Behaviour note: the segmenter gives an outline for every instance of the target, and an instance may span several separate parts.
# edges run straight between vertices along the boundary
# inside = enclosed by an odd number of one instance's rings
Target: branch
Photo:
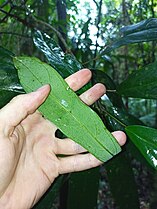
[[[5,11],[6,10],[4,10],[0,8],[0,11],[5,14],[9,17],[11,17],[22,23],[27,26],[28,26],[28,24],[26,20],[22,19],[19,17],[15,15]]]
[[[37,23],[39,24],[37,25],[42,25],[49,29],[50,29],[56,34],[63,44],[66,50],[66,51],[71,53],[71,51],[68,46],[61,33],[55,28],[49,24],[41,20],[37,20],[36,18],[32,16],[33,20]],[[37,28],[40,29],[40,28],[41,27]]]
[[[42,27],[43,26],[48,29],[52,30],[62,42],[65,47],[66,51],[70,53],[71,53],[71,51],[65,41],[63,37],[59,31],[54,28],[54,27],[47,23],[43,21],[37,19],[33,16],[31,15],[30,17],[32,18],[27,19],[23,19],[16,15],[11,13],[9,13],[4,10],[0,8],[0,11],[3,13],[7,15],[7,17],[9,16],[15,19],[19,22],[20,22],[24,25],[30,28],[35,28],[41,30],[42,32],[46,32],[45,31]]]

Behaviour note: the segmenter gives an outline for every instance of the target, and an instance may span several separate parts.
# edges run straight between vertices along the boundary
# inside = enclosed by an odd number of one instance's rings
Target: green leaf
[[[15,96],[20,93],[22,93],[24,92],[21,85],[20,85],[16,70],[13,63],[12,59],[13,55],[10,51],[7,50],[2,47],[0,47],[0,108],[2,107],[7,103]]]
[[[118,93],[124,96],[136,98],[156,99],[157,99],[157,61],[155,62],[144,67],[144,68],[137,71],[133,73],[123,82],[119,85],[117,89]]]
[[[72,91],[68,85],[60,75],[50,66],[46,64],[35,58],[25,57],[14,58],[15,65],[18,70],[18,74],[21,82],[24,88],[27,92],[33,91],[45,84],[49,83],[51,86],[51,92],[48,98],[44,104],[40,107],[40,111],[60,129],[64,134],[77,142],[102,161],[107,161],[120,151],[120,147],[115,139],[106,128],[101,120],[96,113],[82,102],[80,100],[78,96]]]
[[[135,43],[147,42],[157,40],[157,34],[156,36],[157,30],[157,19],[155,18],[151,18],[146,20],[145,20],[138,23],[121,28],[121,32],[123,33],[123,37],[122,37],[110,45],[105,48],[101,53],[101,55],[106,54],[104,53],[109,53],[113,50],[122,46]]]
[[[145,158],[150,164],[152,166],[156,169],[157,169],[157,130],[152,128],[147,127],[143,126],[133,125],[131,126],[127,126],[125,130],[129,137],[137,147],[143,155]]]

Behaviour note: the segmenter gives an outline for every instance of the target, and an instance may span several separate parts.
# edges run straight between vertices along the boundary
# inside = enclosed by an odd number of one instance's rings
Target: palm
[[[0,112],[0,119],[4,125],[0,130],[3,133],[0,139],[0,165],[3,170],[0,174],[0,208],[13,208],[17,207],[17,201],[19,208],[31,208],[38,200],[48,188],[59,174],[69,172],[78,171],[98,166],[101,162],[88,153],[82,156],[80,153],[85,151],[84,149],[74,142],[69,139],[62,140],[55,137],[56,127],[49,121],[43,118],[41,114],[36,110],[41,103],[45,100],[50,89],[47,87],[39,91],[19,97],[14,100]],[[88,70],[84,70],[73,75],[66,80],[74,90],[77,90],[85,84],[89,80],[91,75]],[[105,91],[103,86],[99,84],[88,91],[81,95],[81,99],[87,104],[90,105],[100,97]],[[58,154],[68,155],[68,157],[59,158]],[[18,105],[22,103],[21,108],[17,109]],[[10,115],[9,121],[7,120],[6,115]],[[125,137],[121,135],[124,144]]]

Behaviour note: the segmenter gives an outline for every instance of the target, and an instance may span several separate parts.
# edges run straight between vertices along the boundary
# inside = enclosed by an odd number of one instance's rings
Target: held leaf
[[[35,90],[45,84],[51,84],[51,91],[49,96],[43,105],[39,109],[45,117],[55,124],[65,135],[81,145],[87,150],[97,157],[100,161],[106,161],[113,157],[115,154],[119,153],[121,149],[114,137],[110,133],[106,128],[101,120],[97,114],[90,108],[83,103],[76,94],[72,91],[68,85],[64,80],[52,67],[36,58],[24,57],[14,58],[14,63],[17,68],[20,81],[26,92],[30,92]]]

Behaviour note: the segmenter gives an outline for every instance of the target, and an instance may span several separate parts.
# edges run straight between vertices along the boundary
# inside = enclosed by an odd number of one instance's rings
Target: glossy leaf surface
[[[51,86],[51,92],[48,98],[44,104],[40,107],[40,111],[60,129],[64,134],[77,142],[102,161],[107,161],[120,151],[121,149],[114,137],[110,133],[106,128],[101,120],[97,114],[90,108],[80,101],[79,97],[70,89],[68,85],[60,75],[50,66],[46,64],[35,58],[24,57],[14,58],[15,65],[18,70],[19,77],[22,84],[27,93],[35,90],[45,84],[49,83]]]
[[[134,125],[132,126],[127,126],[126,129],[125,129],[129,137],[138,148],[140,151],[144,156],[147,161],[156,169],[157,169],[157,130],[155,129],[143,126],[140,126]]]
[[[155,62],[146,66],[142,69],[137,71],[136,72],[131,74],[126,80],[119,85],[117,89],[118,93],[124,96],[126,96],[136,98],[156,99],[157,99],[157,62]]]
[[[82,68],[82,66],[76,59],[73,55],[68,53],[64,53],[60,47],[51,37],[44,33],[44,34],[37,30],[34,36],[34,42],[37,48],[43,52],[50,64],[54,69],[56,69],[59,74],[64,78],[76,72]]]
[[[108,46],[103,50],[101,54],[109,53],[113,50],[122,46],[129,44],[137,43],[146,42],[157,40],[157,34],[156,36],[157,30],[157,19],[155,18],[151,18],[140,22],[139,23],[128,26],[121,28],[121,32],[123,33],[123,36],[112,44]]]

